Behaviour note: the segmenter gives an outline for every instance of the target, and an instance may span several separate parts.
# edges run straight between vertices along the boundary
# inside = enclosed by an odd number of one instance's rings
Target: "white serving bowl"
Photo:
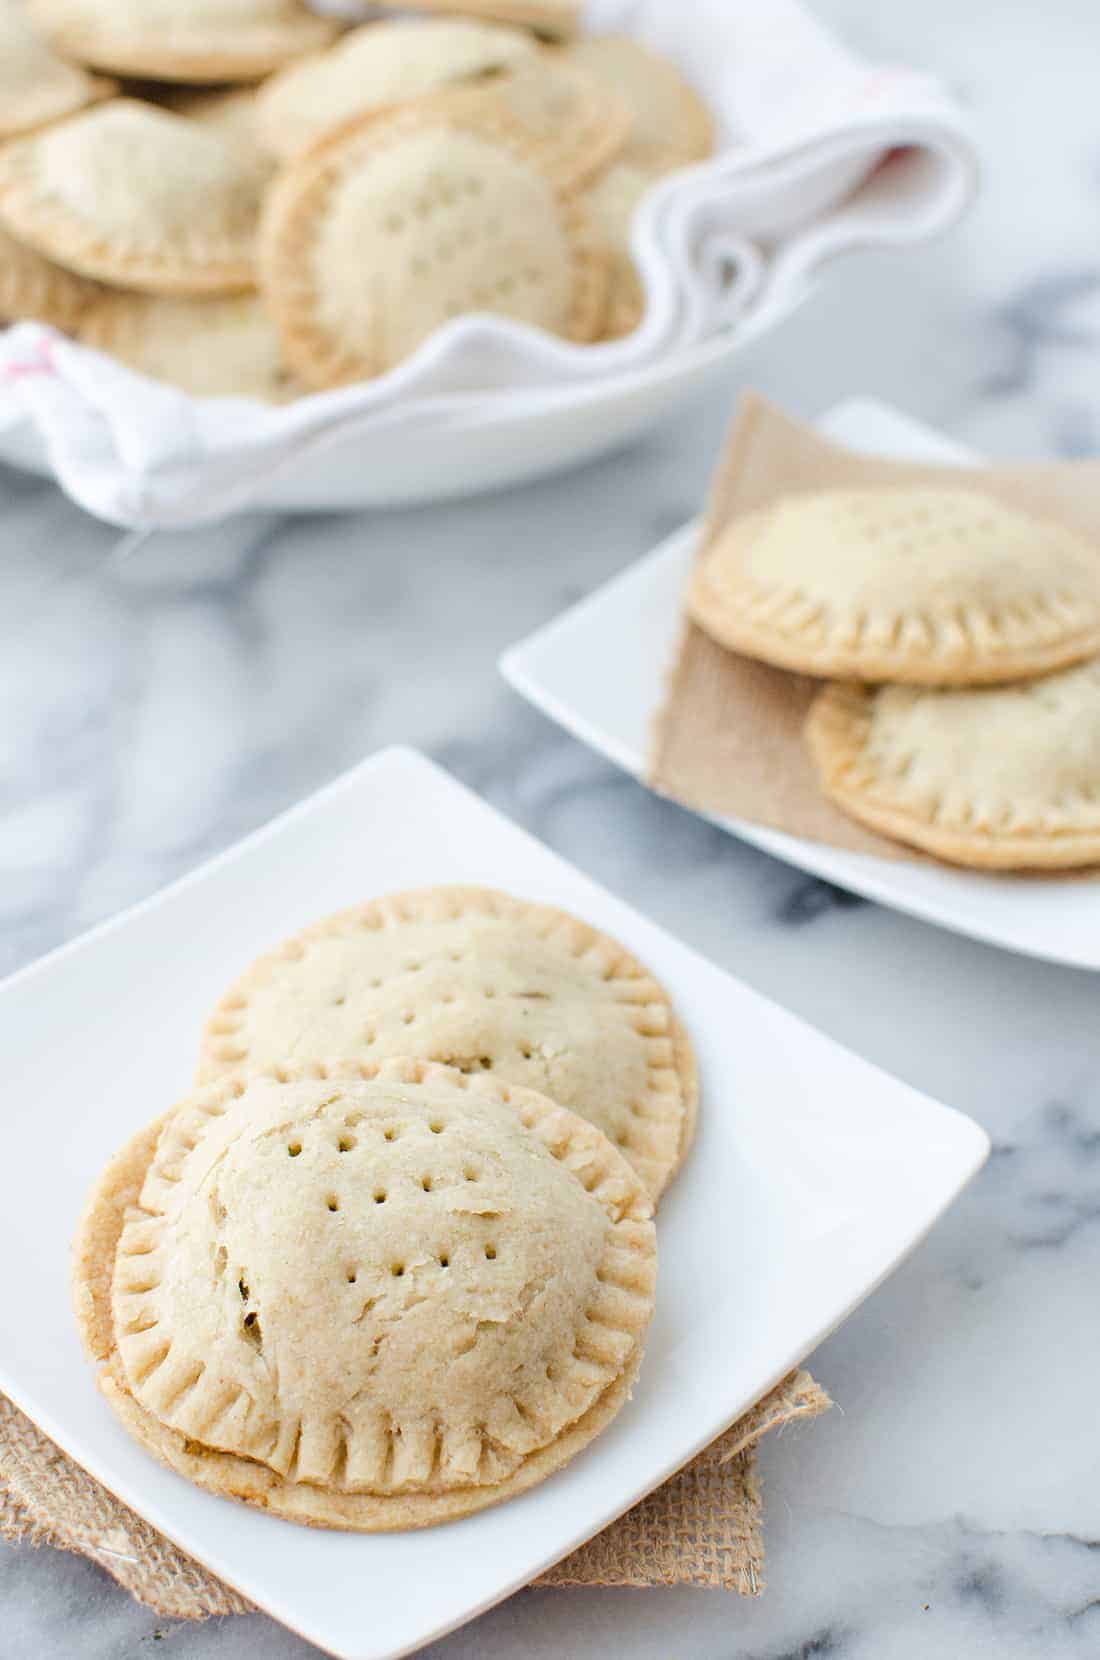
[[[741,349],[790,315],[838,260],[860,249],[916,244],[953,223],[971,201],[977,181],[972,140],[955,107],[935,83],[903,70],[882,70],[859,62],[822,31],[797,0],[630,0],[588,0],[588,26],[626,30],[679,61],[717,113],[719,143],[713,159],[666,177],[647,194],[636,216],[632,247],[648,299],[645,318],[634,336],[582,347],[497,316],[462,317],[436,333],[408,360],[378,379],[273,408],[236,399],[198,399],[135,374],[102,355],[26,323],[0,337],[0,460],[52,476],[89,511],[115,523],[143,528],[199,523],[244,508],[345,510],[430,502],[518,484],[598,457],[628,443],[732,375]]]
[[[462,498],[546,477],[619,450],[729,378],[744,340],[717,340],[617,382],[572,389],[556,408],[514,409],[510,398],[498,396],[484,413],[410,436],[403,430],[379,432],[366,440],[356,432],[336,431],[282,460],[249,496],[249,508],[288,511],[340,511],[400,507]],[[49,477],[55,472],[41,428],[24,421],[7,432],[0,431],[0,459],[23,470]]]

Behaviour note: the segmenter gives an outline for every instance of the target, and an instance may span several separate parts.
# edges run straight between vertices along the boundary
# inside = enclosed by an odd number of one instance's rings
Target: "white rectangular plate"
[[[398,750],[383,753],[153,900],[0,985],[6,1191],[0,1211],[0,1386],[77,1460],[149,1521],[275,1617],[343,1660],[383,1660],[408,1653],[497,1602],[592,1535],[691,1458],[816,1346],[913,1247],[985,1159],[989,1143],[978,1125],[883,1074],[712,966],[571,868],[418,755]],[[486,882],[571,909],[625,941],[668,986],[699,1047],[704,1097],[699,1143],[661,1212],[661,1280],[656,1318],[636,1395],[612,1428],[567,1469],[527,1495],[470,1519],[426,1532],[368,1537],[309,1531],[202,1492],[155,1463],[117,1426],[81,1356],[69,1309],[68,1246],[84,1195],[109,1152],[188,1089],[201,1019],[228,979],[254,955],[312,918],[384,890],[449,881]]]
[[[696,521],[607,585],[505,654],[500,668],[513,687],[550,717],[633,775],[644,779],[652,720],[661,703],[665,674],[678,637],[682,595],[702,530]],[[735,819],[712,814],[714,823],[778,858],[847,889],[943,927],[1032,956],[1089,969],[1100,969],[1100,885],[1075,877],[1004,876],[885,859],[842,850]],[[825,435],[862,452],[925,462],[966,464],[975,458],[955,444],[887,406],[861,399],[844,403],[819,422]]]

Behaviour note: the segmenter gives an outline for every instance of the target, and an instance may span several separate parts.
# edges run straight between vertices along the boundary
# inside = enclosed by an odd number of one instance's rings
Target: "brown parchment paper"
[[[764,1589],[763,1510],[755,1466],[755,1449],[764,1436],[822,1414],[832,1403],[805,1371],[793,1373],[717,1441],[659,1489],[536,1582],[540,1586],[611,1586],[650,1587],[688,1584],[729,1589],[753,1597]],[[98,1563],[137,1599],[165,1618],[195,1619],[253,1611],[247,1601],[152,1528],[56,1446],[28,1417],[0,1394],[0,1535],[13,1543],[26,1542],[74,1551]]]
[[[805,719],[819,683],[729,652],[685,619],[679,650],[668,679],[665,702],[654,725],[649,779],[655,789],[691,808],[733,817],[847,850],[916,863],[929,862],[919,854],[854,823],[823,797],[801,736]],[[1100,461],[1025,464],[977,468],[905,463],[863,456],[833,444],[754,394],[744,396],[713,484],[700,558],[727,523],[790,495],[831,487],[964,483],[1020,509],[1067,524],[1093,541],[1100,561]]]

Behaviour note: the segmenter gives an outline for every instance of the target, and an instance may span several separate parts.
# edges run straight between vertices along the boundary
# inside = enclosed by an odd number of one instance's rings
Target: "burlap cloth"
[[[537,1581],[538,1585],[651,1587],[690,1584],[731,1589],[747,1596],[757,1596],[764,1587],[761,1497],[755,1469],[755,1448],[764,1436],[796,1421],[817,1417],[831,1402],[807,1372],[796,1372],[692,1463],[617,1522]],[[251,1605],[164,1538],[70,1459],[7,1399],[0,1394],[0,1534],[12,1542],[26,1541],[75,1551],[102,1565],[121,1586],[161,1616],[194,1619],[251,1611]]]
[[[803,739],[803,727],[821,683],[724,649],[686,620],[677,656],[668,677],[665,700],[654,726],[649,782],[661,793],[691,808],[738,819],[842,849],[924,865],[924,856],[858,824],[825,798]],[[1100,548],[1100,461],[1033,463],[986,467],[960,467],[903,462],[855,453],[829,442],[811,427],[791,419],[754,393],[745,395],[714,479],[699,558],[731,521],[768,507],[782,497],[828,488],[956,484],[983,491],[1007,505],[1070,527]],[[1078,879],[1098,879],[1095,870]]]

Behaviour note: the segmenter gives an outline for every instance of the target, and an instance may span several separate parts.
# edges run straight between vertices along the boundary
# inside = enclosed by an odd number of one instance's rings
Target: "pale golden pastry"
[[[641,323],[645,309],[645,294],[640,275],[633,257],[631,240],[636,212],[644,196],[657,180],[659,175],[633,163],[618,161],[591,183],[583,199],[595,231],[611,254],[611,287],[605,330],[607,338],[618,338],[633,332]]]
[[[628,1164],[592,1126],[532,1092],[414,1062],[394,1060],[375,1067],[325,1067],[209,1086],[132,1142],[109,1166],[93,1194],[75,1244],[74,1300],[81,1333],[110,1404],[146,1449],[201,1486],[312,1525],[368,1532],[425,1526],[462,1516],[522,1492],[562,1467],[607,1424],[627,1399],[653,1309],[657,1251],[649,1203]]]
[[[1058,870],[1100,863],[1100,662],[1095,660],[1048,677],[1012,685],[966,690],[836,685],[823,690],[813,706],[807,728],[808,743],[826,794],[850,816],[888,836],[954,863],[990,870]]]
[[[581,37],[566,48],[570,60],[598,79],[610,93],[625,99],[634,122],[622,160],[656,174],[701,161],[714,153],[716,128],[709,108],[671,61],[623,34]]]
[[[494,104],[519,131],[544,168],[569,190],[584,186],[612,162],[623,149],[631,129],[631,112],[625,100],[574,64],[559,50],[545,49],[498,76],[465,90],[465,99],[473,109]]]
[[[256,294],[183,298],[107,291],[86,310],[76,331],[81,342],[107,353],[130,368],[198,396],[232,396],[273,403],[283,402],[296,395],[296,388],[282,364],[277,333]]]
[[[189,294],[235,291],[250,287],[261,190],[252,159],[198,124],[137,100],[117,99],[7,146],[0,154],[0,221],[16,236],[62,266],[119,286],[150,292]]]
[[[265,83],[258,96],[258,124],[267,148],[284,161],[302,153],[348,120],[403,103],[448,85],[502,71],[538,53],[533,37],[524,31],[469,19],[397,19],[370,23],[348,33],[331,50],[297,61]]]
[[[0,139],[6,139],[64,117],[118,90],[112,81],[88,74],[81,66],[64,61],[31,26],[22,0],[0,0]]]
[[[409,0],[405,9],[415,12],[442,15],[461,15],[526,27],[538,34],[550,38],[567,38],[576,33],[581,21],[581,0]]]
[[[261,240],[261,287],[282,335],[286,362],[308,383],[322,388],[383,374],[408,357],[441,326],[469,312],[492,312],[581,342],[595,339],[602,324],[607,294],[606,260],[590,239],[587,222],[573,194],[544,166],[520,127],[500,110],[465,98],[460,90],[379,118],[367,118],[316,147],[287,170],[268,197]]]
[[[0,322],[38,321],[72,332],[89,308],[104,292],[100,286],[55,264],[34,250],[20,243],[0,226]]]
[[[213,90],[175,87],[165,91],[159,101],[173,113],[196,123],[232,148],[235,165],[241,169],[247,168],[255,174],[258,187],[262,190],[274,175],[278,165],[277,158],[260,138],[257,89],[250,87]]]
[[[205,1030],[199,1077],[268,1068],[288,1054],[305,1061],[335,1056],[372,1060],[410,1055],[538,1090],[588,1119],[620,1147],[656,1199],[686,1156],[694,1128],[697,1088],[692,1049],[660,984],[616,942],[566,914],[487,889],[442,886],[380,899],[316,924],[249,968],[223,998]]]
[[[791,496],[722,530],[697,565],[688,596],[689,615],[707,634],[729,649],[787,668],[824,677],[937,685],[996,684],[1052,671],[1100,652],[1100,550],[1060,525],[1033,519],[976,490],[947,486],[837,489]]]
[[[79,62],[125,76],[158,80],[207,83],[257,80],[304,52],[321,48],[335,36],[337,25],[311,12],[301,0],[27,0],[30,17],[59,50]]]

